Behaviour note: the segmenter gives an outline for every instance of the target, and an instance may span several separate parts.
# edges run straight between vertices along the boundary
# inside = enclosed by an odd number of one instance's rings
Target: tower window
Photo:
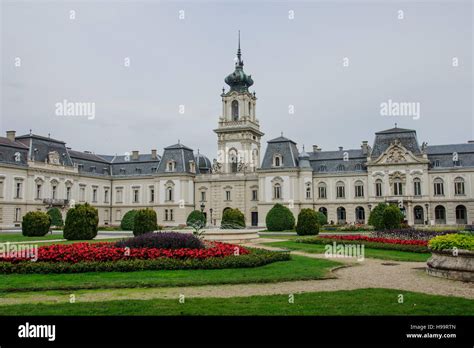
[[[231,105],[232,109],[232,120],[234,121],[238,121],[239,115],[239,108],[238,101],[236,100],[234,100]]]

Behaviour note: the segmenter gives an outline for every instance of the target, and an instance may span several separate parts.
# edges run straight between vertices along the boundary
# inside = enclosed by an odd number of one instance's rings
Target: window
[[[309,182],[306,187],[306,199],[311,199],[311,185]]]
[[[337,171],[345,171],[345,166],[341,164],[340,163],[337,167]]]
[[[139,203],[139,188],[133,188],[133,203]]]
[[[168,209],[165,209],[164,215],[165,214],[164,220],[167,221],[169,220],[169,216]]]
[[[464,205],[460,205],[455,208],[456,222],[456,224],[467,224],[467,210],[465,206]]]
[[[327,170],[327,169],[326,165],[320,165],[319,170],[319,172],[326,172]]]
[[[434,181],[434,195],[436,196],[440,196],[444,195],[444,184],[442,179],[440,178],[436,178]]]
[[[41,199],[42,186],[41,184],[37,184],[36,187],[36,199]]]
[[[276,183],[273,188],[273,198],[276,199],[281,199],[281,185],[278,183]]]
[[[167,201],[173,201],[173,187],[167,187],[166,192],[166,197]]]
[[[206,193],[205,191],[201,191],[201,202],[205,202],[206,200]]]
[[[258,190],[252,190],[252,199],[253,201],[257,201],[258,199]]]
[[[383,195],[382,186],[382,182],[379,178],[375,183],[375,196],[377,197],[381,197]]]
[[[230,201],[231,199],[231,192],[232,191],[228,190],[226,192],[225,190],[226,201]]]
[[[435,223],[438,224],[445,224],[446,222],[446,212],[444,207],[440,205],[439,205],[435,207]]]
[[[355,197],[364,197],[364,187],[362,182],[360,181],[359,181],[355,183]]]
[[[165,209],[165,216],[164,220],[167,221],[172,221],[174,220],[173,213],[173,209]]]
[[[232,120],[234,121],[238,121],[239,117],[239,104],[237,100],[233,100],[231,106],[232,116]]]
[[[66,199],[69,200],[71,199],[71,187],[69,186],[67,187],[66,188]]]
[[[459,177],[454,180],[455,190],[455,195],[465,195],[465,190],[464,179],[463,179]]]
[[[393,183],[393,193],[395,196],[399,196],[403,195],[403,185],[401,181],[397,181]]]
[[[82,202],[86,201],[85,200],[85,186],[81,186],[80,189],[80,195],[79,200]]]
[[[107,209],[105,210],[104,211],[104,222],[108,222],[109,220],[109,210]]]
[[[150,200],[149,200],[152,204],[155,200],[155,191],[154,187],[150,187],[149,190],[149,192]]]
[[[170,220],[173,221],[174,220],[173,213],[173,209],[170,209]]]
[[[110,189],[106,188],[104,190],[104,203],[109,203],[109,190]]]
[[[324,183],[320,183],[318,186],[318,195],[320,199],[324,199],[327,198],[327,191],[326,184]]]
[[[116,191],[116,203],[122,203],[123,201],[123,188],[117,188]]]
[[[51,197],[52,199],[56,199],[57,197],[57,187],[56,185],[52,185],[52,192]]]
[[[92,192],[92,202],[97,202],[97,189],[98,191],[97,187],[93,187]]]
[[[358,162],[355,166],[355,170],[357,171],[361,171],[362,169],[362,165],[359,163]]]
[[[421,180],[417,178],[415,178],[414,181],[414,195],[417,196],[421,196]]]
[[[20,222],[21,220],[21,208],[15,208],[15,222]]]
[[[344,198],[345,196],[345,188],[344,183],[340,182],[339,181],[336,185],[336,197],[339,198]]]
[[[3,207],[0,207],[0,223],[4,222],[3,221]]]
[[[173,161],[168,161],[167,164],[167,169],[165,169],[169,172],[171,172],[175,171],[176,167],[176,163]]]
[[[3,198],[4,186],[4,181],[2,180],[0,180],[0,198]]]
[[[433,163],[434,168],[435,167],[439,167],[440,165],[440,161],[439,160],[435,160]]]
[[[116,221],[120,221],[121,219],[121,210],[116,210],[116,215],[115,217]]]
[[[22,183],[20,182],[16,182],[16,185],[15,198],[21,198],[22,192]]]
[[[282,165],[282,155],[278,154],[277,153],[274,157],[274,167],[281,167]]]

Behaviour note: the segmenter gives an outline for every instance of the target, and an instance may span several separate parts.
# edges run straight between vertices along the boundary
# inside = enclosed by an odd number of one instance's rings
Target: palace
[[[30,133],[18,137],[15,131],[6,131],[6,137],[0,137],[0,228],[7,229],[21,226],[22,217],[27,211],[44,210],[56,206],[65,214],[72,203],[88,202],[99,210],[100,225],[119,225],[124,214],[131,209],[149,207],[157,212],[159,224],[169,226],[184,224],[189,213],[196,209],[204,211],[210,225],[219,225],[224,210],[229,207],[239,209],[245,214],[247,226],[264,226],[266,214],[276,202],[290,207],[296,217],[302,207],[321,211],[334,223],[366,223],[371,209],[380,202],[395,203],[401,207],[409,224],[434,224],[445,225],[466,224],[474,219],[474,142],[429,146],[425,143],[419,144],[415,130],[394,128],[376,132],[372,146],[366,141],[362,141],[360,148],[325,151],[315,144],[310,152],[298,148],[293,140],[280,136],[269,141],[261,158],[261,131],[256,109],[257,99],[255,93],[248,91],[255,81],[245,72],[239,43],[234,71],[224,79],[229,89],[221,91],[222,111],[216,130],[218,157],[211,162],[207,157],[180,143],[169,146],[160,154],[155,150],[145,154],[134,151],[125,155],[103,155],[72,150],[63,141]]]

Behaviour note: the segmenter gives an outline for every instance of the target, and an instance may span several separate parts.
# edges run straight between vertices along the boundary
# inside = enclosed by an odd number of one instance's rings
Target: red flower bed
[[[410,245],[427,246],[428,241],[424,240],[412,240],[394,239],[375,237],[371,237],[360,235],[334,235],[332,236],[319,236],[322,238],[333,239],[338,240],[361,241],[381,243],[389,244]]]
[[[114,243],[103,242],[99,243],[85,243],[63,244],[57,244],[46,246],[42,246],[38,248],[37,262],[62,262],[75,263],[85,261],[111,261],[135,259],[152,259],[163,258],[186,259],[190,258],[197,259],[203,259],[213,257],[223,257],[237,254],[240,255],[250,253],[246,248],[235,245],[217,242],[207,242],[207,248],[201,249],[169,249],[147,248],[127,248],[115,247]],[[0,257],[0,261],[15,262],[31,260],[30,259],[18,257]]]

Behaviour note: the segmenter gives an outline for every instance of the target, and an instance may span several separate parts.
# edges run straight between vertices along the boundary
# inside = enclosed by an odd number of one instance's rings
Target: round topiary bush
[[[376,229],[384,229],[383,216],[384,209],[388,206],[384,203],[379,203],[378,205],[371,210],[369,217],[368,224],[372,226]]]
[[[47,234],[49,230],[51,223],[51,218],[47,213],[38,211],[32,211],[34,212],[29,212],[23,217],[22,222],[22,235],[32,237],[37,236],[43,236]]]
[[[198,210],[194,210],[188,215],[187,220],[186,222],[187,226],[196,227],[204,227],[206,224],[206,218],[203,212],[202,212]]]
[[[223,216],[221,223],[221,228],[226,229],[236,229],[245,228],[245,218],[243,213],[238,209],[233,209],[229,208],[224,211]]]
[[[64,224],[61,212],[58,208],[53,207],[48,210],[47,213],[51,218],[51,225],[53,226],[62,227]]]
[[[137,210],[130,210],[124,215],[121,221],[120,228],[125,231],[133,231],[135,217]]]
[[[382,215],[383,225],[384,229],[397,229],[401,227],[401,223],[404,217],[403,213],[401,211],[398,207],[399,206],[391,205],[387,205],[384,210]]]
[[[319,225],[322,226],[326,225],[328,223],[327,218],[327,216],[323,213],[319,211],[318,210],[317,214]]]
[[[148,208],[146,209],[141,209],[136,211],[134,222],[133,235],[137,236],[145,233],[152,232],[158,229],[156,212],[153,210]]]
[[[97,209],[91,206],[87,203],[81,205],[77,205],[73,208],[69,209],[67,213],[63,234],[65,239],[70,240],[90,240],[96,237],[98,230],[98,226],[99,218]]]
[[[312,209],[302,209],[298,215],[298,219],[296,227],[296,231],[298,235],[317,235],[319,232],[319,227],[318,214]]]
[[[277,203],[271,208],[266,217],[266,225],[268,231],[276,231],[293,230],[295,223],[295,219],[292,212],[286,207],[281,204]]]

